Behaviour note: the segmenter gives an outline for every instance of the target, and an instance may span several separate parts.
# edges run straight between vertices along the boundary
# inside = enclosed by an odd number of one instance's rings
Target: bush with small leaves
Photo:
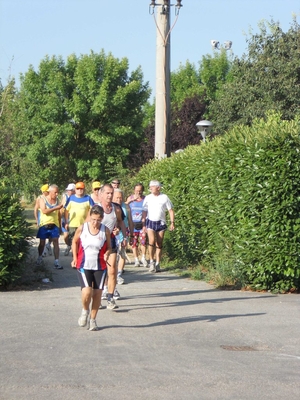
[[[300,171],[299,157],[300,151],[299,120],[283,121],[280,115],[270,112],[265,120],[255,120],[251,126],[236,126],[227,135],[198,146],[190,146],[186,150],[167,159],[153,161],[143,167],[135,178],[147,185],[152,178],[163,181],[163,189],[173,201],[176,215],[176,231],[167,233],[165,247],[168,251],[169,258],[184,261],[184,266],[202,264],[211,272],[219,269],[218,274],[227,274],[236,287],[246,286],[259,290],[269,290],[281,292],[300,289]]]
[[[0,286],[4,287],[10,284],[18,278],[19,278],[22,272],[25,260],[30,248],[29,229],[29,225],[26,221],[24,215],[20,202],[19,195],[12,192],[9,188],[1,187],[0,190],[0,222],[1,226],[0,243]]]

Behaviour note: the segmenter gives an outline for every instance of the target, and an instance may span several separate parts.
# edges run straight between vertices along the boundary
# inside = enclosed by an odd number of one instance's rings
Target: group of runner
[[[53,243],[54,257],[54,269],[64,269],[59,263],[59,238],[62,231],[66,245],[65,256],[72,251],[73,258],[70,266],[77,269],[81,289],[82,311],[78,321],[79,326],[84,327],[88,325],[88,330],[97,330],[96,316],[99,308],[102,308],[101,300],[107,300],[107,309],[114,310],[118,307],[115,301],[121,297],[115,285],[124,283],[123,272],[127,256],[126,249],[128,242],[132,249],[135,262],[135,266],[149,267],[151,273],[159,272],[163,240],[166,229],[166,211],[170,212],[170,230],[174,230],[174,215],[173,206],[167,195],[161,193],[161,183],[155,180],[150,182],[149,187],[151,194],[144,196],[144,186],[140,183],[135,185],[133,194],[124,201],[124,196],[120,186],[120,181],[116,179],[110,183],[102,185],[98,180],[92,183],[93,194],[89,195],[85,194],[85,182],[70,183],[66,188],[61,203],[58,199],[58,185],[45,185],[41,187],[42,195],[37,198],[35,208],[35,214],[38,227],[37,237],[40,241],[38,248],[38,254],[37,265],[43,262],[43,252],[51,250],[51,243]],[[149,265],[146,259],[147,236],[149,249]],[[139,245],[141,253],[141,258],[139,261]],[[52,242],[46,244],[47,239]]]

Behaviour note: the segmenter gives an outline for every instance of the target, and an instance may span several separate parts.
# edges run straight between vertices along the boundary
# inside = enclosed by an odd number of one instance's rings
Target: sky
[[[78,57],[82,54],[89,54],[91,50],[98,53],[103,49],[106,54],[110,53],[117,58],[128,58],[130,71],[141,65],[144,76],[144,82],[149,82],[153,96],[155,95],[156,63],[156,28],[154,16],[149,13],[150,0],[0,0],[0,79],[4,86],[12,75],[19,85],[19,73],[26,73],[31,64],[37,71],[40,61],[46,56],[62,56],[65,61],[70,54],[75,53]],[[288,31],[294,15],[300,23],[300,0],[182,0],[182,7],[175,25],[171,33],[171,71],[175,71],[188,60],[197,66],[204,55],[213,55],[210,40],[218,40],[221,44],[228,40],[233,41],[232,54],[240,57],[247,52],[246,38],[252,28],[252,33],[259,32],[259,21],[272,19],[279,22],[284,31]],[[171,7],[171,26],[175,21],[175,7]],[[177,0],[173,0],[170,4],[176,4]],[[156,4],[163,2],[156,0]]]

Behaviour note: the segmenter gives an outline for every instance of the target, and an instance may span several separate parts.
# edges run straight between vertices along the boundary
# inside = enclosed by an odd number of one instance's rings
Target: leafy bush
[[[299,154],[300,150],[299,121],[282,121],[279,114],[269,113],[267,120],[255,120],[251,127],[237,126],[225,136],[199,146],[192,146],[168,159],[154,161],[143,167],[136,178],[146,184],[152,179],[160,179],[164,185],[164,191],[173,200],[176,217],[176,230],[166,236],[166,247],[169,257],[184,261],[186,265],[204,265],[212,276],[214,271],[231,276],[234,286],[248,286],[260,290],[286,291],[300,287],[300,220],[299,211],[300,189],[300,175]]]
[[[1,226],[0,243],[0,286],[5,286],[16,280],[20,275],[22,271],[25,259],[28,253],[30,245],[28,237],[29,235],[29,226],[25,219],[18,195],[13,193],[8,189],[2,187],[0,190],[0,222]]]

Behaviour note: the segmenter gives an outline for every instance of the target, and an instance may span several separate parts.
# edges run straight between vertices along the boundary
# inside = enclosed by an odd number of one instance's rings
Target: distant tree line
[[[150,91],[148,83],[143,81],[141,67],[129,73],[129,61],[125,58],[120,60],[103,51],[78,57],[73,54],[65,61],[60,57],[46,57],[41,61],[37,71],[32,67],[20,77],[20,88],[16,88],[13,78],[4,86],[0,86],[0,138],[2,145],[0,151],[0,173],[2,181],[6,181],[26,193],[34,193],[41,184],[48,181],[63,186],[69,181],[98,179],[107,180],[116,175],[124,177],[133,173],[154,157],[154,105],[149,101]],[[247,37],[248,51],[242,58],[229,56],[225,50],[204,56],[197,67],[188,61],[171,74],[171,151],[202,142],[195,123],[204,118],[214,122],[214,135],[224,135],[229,129],[238,124],[250,125],[254,119],[264,117],[269,110],[279,111],[284,119],[293,119],[300,111],[300,63],[300,31],[298,22],[294,19],[288,31],[284,33],[279,24],[271,20],[260,25],[260,32]]]

